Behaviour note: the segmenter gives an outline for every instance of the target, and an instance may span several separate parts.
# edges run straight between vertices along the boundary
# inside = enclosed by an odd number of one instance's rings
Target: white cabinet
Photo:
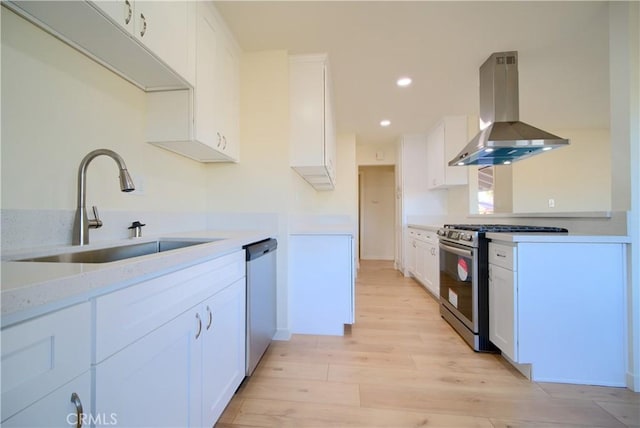
[[[436,299],[439,299],[439,258],[438,239],[435,232],[409,227],[407,229],[409,238],[409,243],[407,261],[407,271],[426,288]]]
[[[502,353],[514,361],[518,361],[517,332],[518,317],[517,286],[516,264],[514,262],[516,252],[515,247],[493,244],[490,245],[489,284],[489,340],[500,349]]]
[[[147,133],[146,140],[150,143],[201,162],[233,162],[239,160],[239,48],[212,4],[208,2],[198,2],[196,22],[195,85],[193,89],[151,92],[147,94]]]
[[[157,1],[116,0],[112,1],[97,1],[93,4],[111,18],[120,27],[124,29],[180,75],[188,79],[192,76],[192,51],[188,48],[191,41],[189,31],[193,31],[193,5],[188,2],[172,1]]]
[[[490,242],[489,247],[490,276],[489,281],[489,338],[511,361],[520,365],[530,365],[530,377],[535,381],[617,386],[625,386],[625,284],[626,278],[625,265],[626,257],[624,244],[588,242],[548,243],[522,242],[514,243]]]
[[[352,324],[354,320],[354,262],[353,239],[351,235],[291,235],[289,241],[290,266],[289,283],[291,294],[290,300],[291,328],[292,333],[303,334],[344,335],[344,324]]]
[[[327,54],[319,55],[304,55],[290,56],[289,61],[290,133],[290,143],[291,149],[290,166],[317,190],[334,190],[336,178],[336,141],[331,84]]]
[[[245,361],[244,347],[245,317],[245,285],[243,280],[239,280],[212,297],[170,321],[98,365],[96,369],[96,409],[98,414],[110,412],[116,413],[120,423],[126,426],[189,427],[213,426],[231,398],[244,377]]]
[[[237,252],[166,275],[148,280],[96,299],[96,326],[95,405],[98,414],[114,412],[118,415],[119,423],[125,426],[213,426],[244,377],[245,369],[245,268],[244,251]]]
[[[65,426],[66,412],[70,411],[69,400],[74,391],[80,396],[86,411],[91,409],[91,396],[83,381],[68,384],[89,371],[91,359],[90,303],[83,303],[1,329],[2,347],[2,392],[1,399],[3,426],[35,425],[40,426]],[[46,409],[52,417],[47,424],[40,425],[43,421],[42,415],[37,415],[38,409]]]
[[[144,90],[188,88],[193,80],[193,63],[192,36],[195,5],[191,2],[137,1],[79,1],[57,2],[12,1],[3,3],[24,17]]]
[[[245,345],[245,311],[246,289],[244,280],[240,280],[229,287],[215,295],[201,306],[202,322],[202,366],[201,373],[198,379],[202,379],[202,426],[213,426],[222,413],[245,376]]]
[[[448,166],[448,162],[467,144],[470,139],[469,135],[476,130],[471,123],[472,119],[465,116],[447,116],[428,133],[427,158],[427,184],[430,189],[443,188],[451,186],[468,184],[468,169],[464,167],[453,166],[453,167]]]

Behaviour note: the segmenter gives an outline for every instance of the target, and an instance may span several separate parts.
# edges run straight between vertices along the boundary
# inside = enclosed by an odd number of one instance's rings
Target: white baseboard
[[[282,341],[289,341],[291,338],[291,333],[289,329],[278,329],[275,334],[273,338],[273,340]]]

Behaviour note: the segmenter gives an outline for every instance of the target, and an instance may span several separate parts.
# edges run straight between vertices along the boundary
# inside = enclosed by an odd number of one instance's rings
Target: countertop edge
[[[442,226],[434,225],[429,225],[411,224],[407,224],[407,228],[412,228],[436,232],[440,229],[442,229]]]
[[[494,233],[488,232],[485,236],[491,240],[497,242],[526,243],[524,242],[533,243],[608,243],[623,244],[630,243],[632,239],[628,236],[620,235],[584,235],[537,233]]]

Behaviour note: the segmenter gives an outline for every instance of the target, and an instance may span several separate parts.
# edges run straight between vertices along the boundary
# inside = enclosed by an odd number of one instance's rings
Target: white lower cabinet
[[[409,239],[409,247],[407,257],[407,269],[411,275],[427,289],[434,297],[439,298],[439,256],[438,239],[434,232],[413,228],[407,228]]]
[[[489,331],[490,341],[494,344],[508,357],[513,361],[518,361],[517,346],[517,303],[516,299],[517,293],[516,277],[513,271],[490,263],[489,268],[489,305],[490,309],[489,316]]]
[[[303,334],[344,335],[344,324],[354,324],[354,256],[352,235],[292,235],[289,240],[290,268],[289,284],[291,292],[291,333]]]
[[[116,414],[121,427],[209,427],[213,426],[245,376],[245,292],[246,288],[244,251],[237,252],[136,284],[96,299],[96,331],[95,406],[98,414]]]
[[[95,367],[97,414],[112,414],[117,415],[118,423],[128,427],[210,427],[215,423],[244,377],[245,365],[245,280],[239,280],[195,307],[190,309]]]
[[[74,418],[77,409],[71,402],[71,395],[75,392],[81,400],[84,412],[90,412],[92,399],[90,389],[87,385],[91,360],[90,311],[90,304],[86,302],[50,313],[3,329],[1,334],[2,348],[2,393],[1,398],[2,412],[2,426],[16,426],[45,427],[68,426],[66,418],[70,412]]]
[[[117,417],[112,414],[96,414],[91,407],[91,374],[87,370],[85,373],[59,388],[15,415],[2,422],[2,427],[16,427],[33,428],[37,427],[48,428],[61,428],[78,427],[77,422],[82,421],[82,427],[87,427],[94,422],[96,426],[113,425],[117,424]]]
[[[489,247],[489,315],[490,319],[489,330],[490,340],[514,363],[527,366],[533,381],[613,386],[625,386],[625,373],[626,323],[625,310],[626,252],[624,243],[583,242],[552,243],[528,242],[490,242]]]

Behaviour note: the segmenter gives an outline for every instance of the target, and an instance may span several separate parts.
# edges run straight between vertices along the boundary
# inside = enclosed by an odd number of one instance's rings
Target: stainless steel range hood
[[[484,165],[496,165],[507,164],[547,151],[568,145],[570,141],[529,125],[519,120],[518,67],[517,69],[518,58],[517,51],[493,53],[480,68],[480,121],[482,130],[473,138],[456,157],[449,162],[449,166]]]

